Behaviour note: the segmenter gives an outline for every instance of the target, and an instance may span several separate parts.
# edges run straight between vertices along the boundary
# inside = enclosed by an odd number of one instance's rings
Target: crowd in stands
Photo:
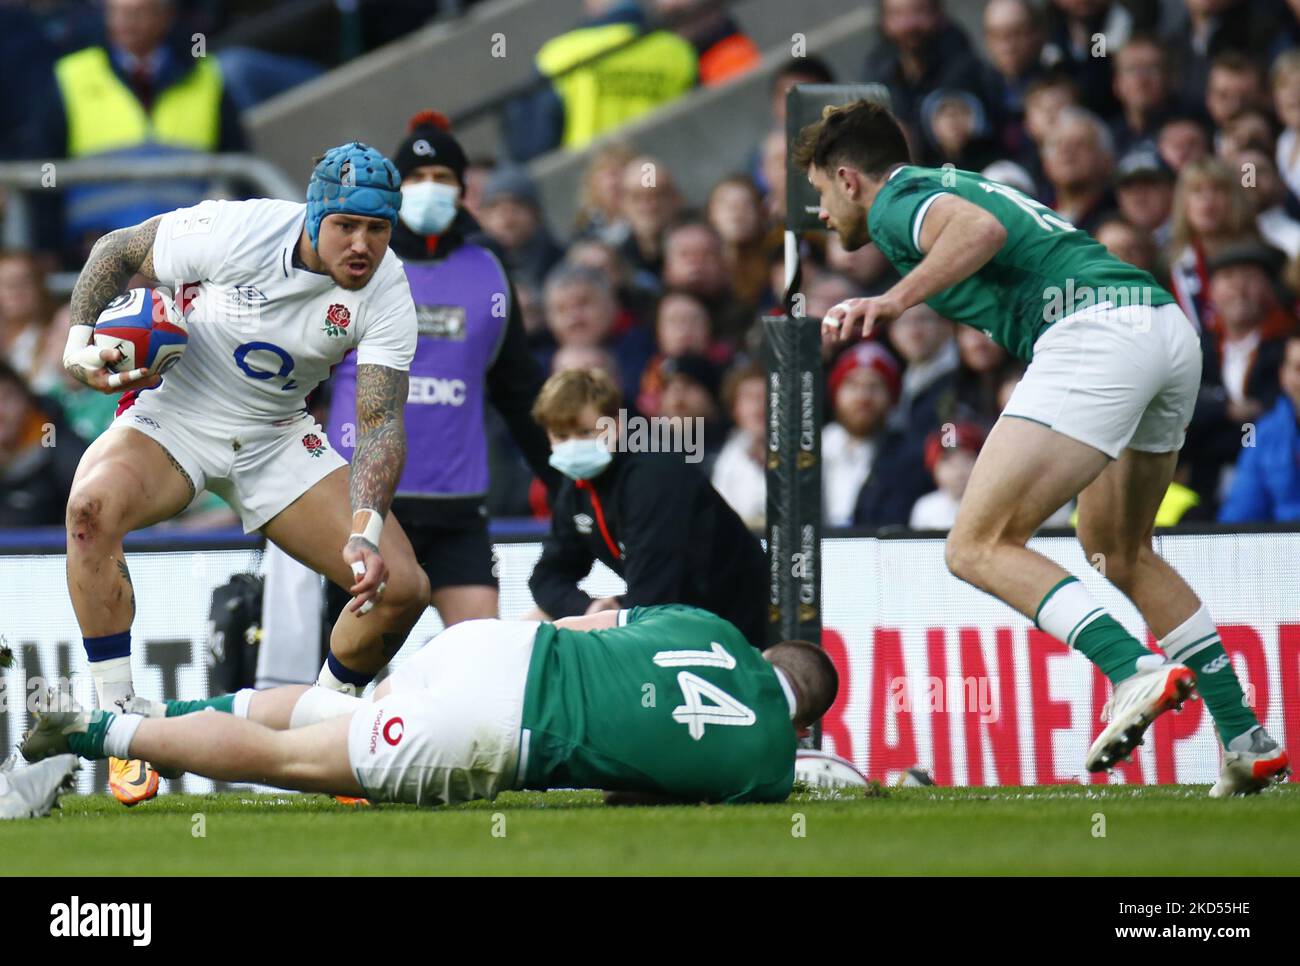
[[[741,169],[712,186],[698,210],[687,205],[669,163],[608,138],[589,160],[574,224],[554,224],[519,160],[553,147],[582,145],[637,113],[625,103],[608,126],[571,132],[577,97],[559,81],[520,109],[536,122],[495,158],[478,158],[467,173],[466,207],[498,248],[515,286],[533,354],[549,370],[601,367],[618,381],[631,414],[699,418],[705,427],[705,472],[748,525],[762,527],[765,513],[765,427],[760,315],[784,307],[784,92],[792,83],[870,80],[886,85],[920,163],[976,170],[1031,195],[1095,236],[1117,257],[1151,271],[1202,332],[1204,380],[1175,481],[1156,521],[1300,521],[1300,44],[1300,2],[1288,0],[989,0],[978,39],[947,17],[941,0],[880,0],[879,34],[858,76],[838,77],[814,56],[792,60],[773,78],[770,134],[736,152]],[[956,326],[922,304],[907,311],[874,340],[828,350],[823,454],[824,512],[827,526],[947,528],[952,522],[977,453],[1024,368],[978,330]],[[62,378],[60,309],[43,294],[41,259],[12,251],[0,259],[0,394],[0,526],[62,522],[56,488],[66,484],[68,454],[40,454],[39,428],[52,423],[63,438],[93,439],[111,420],[113,406]],[[841,299],[884,292],[896,279],[874,246],[847,253],[833,236],[810,232],[802,240],[802,312],[815,320]],[[720,43],[715,76],[753,67],[735,24],[722,16],[664,43],[658,59],[692,65],[682,88],[708,82],[702,57]],[[538,495],[501,429],[488,424],[494,444],[492,514],[503,517],[538,513]],[[631,4],[591,2],[586,38],[554,56],[617,42],[634,18]],[[1066,505],[1050,522],[1068,526],[1073,509]]]

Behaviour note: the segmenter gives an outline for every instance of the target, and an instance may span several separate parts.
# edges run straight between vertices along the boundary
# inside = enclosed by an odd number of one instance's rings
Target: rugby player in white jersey
[[[224,498],[239,514],[246,532],[257,532],[354,595],[332,631],[331,652],[317,683],[355,694],[399,648],[429,602],[429,585],[399,524],[386,516],[407,454],[403,410],[417,334],[414,306],[401,262],[387,247],[401,200],[397,170],[379,151],[356,142],[329,150],[314,169],[305,204],[277,200],[209,201],[112,232],[95,245],[74,287],[65,366],[77,379],[102,392],[127,390],[112,428],[89,446],[78,469],[67,508],[67,581],[101,707],[107,710],[134,697],[129,653],[135,601],[122,543],[128,532],[177,516],[205,488]],[[121,354],[92,346],[93,325],[104,307],[137,276],[172,288],[189,324],[189,349],[161,381],[140,368],[120,375],[107,371]],[[352,468],[331,448],[324,429],[306,412],[305,398],[350,349],[357,351],[357,423]],[[157,793],[158,775],[146,762],[110,761],[110,786],[119,800],[131,805]]]

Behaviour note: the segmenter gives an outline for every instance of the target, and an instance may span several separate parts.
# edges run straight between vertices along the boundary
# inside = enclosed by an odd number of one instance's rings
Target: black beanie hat
[[[464,187],[464,176],[468,161],[463,149],[450,132],[450,121],[438,111],[427,110],[415,114],[408,122],[408,135],[390,156],[403,180],[415,168],[427,165],[443,165],[453,170],[460,184]]]

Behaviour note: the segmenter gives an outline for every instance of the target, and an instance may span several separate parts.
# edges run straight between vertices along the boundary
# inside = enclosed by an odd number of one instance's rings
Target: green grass
[[[629,874],[1039,874],[1300,874],[1300,788],[1292,784],[1249,799],[1210,801],[1204,787],[1084,787],[879,790],[876,796],[826,801],[802,794],[781,805],[609,808],[590,792],[508,793],[495,802],[432,810],[403,806],[347,808],[324,796],[227,794],[165,795],[128,811],[107,796],[66,796],[61,812],[44,820],[0,823],[0,874],[114,875],[143,855],[149,874]],[[1095,837],[1096,815],[1104,816],[1106,837]],[[795,837],[797,815],[803,815],[805,836]],[[206,836],[193,836],[199,814]]]

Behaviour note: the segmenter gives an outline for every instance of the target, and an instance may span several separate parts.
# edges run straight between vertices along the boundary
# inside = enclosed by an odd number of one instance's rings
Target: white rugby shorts
[[[113,423],[111,429],[130,428],[145,434],[160,444],[183,468],[198,492],[206,488],[226,500],[239,515],[245,532],[254,533],[330,473],[348,463],[330,446],[325,430],[306,411],[270,424],[236,426],[221,420],[176,411],[154,401],[149,390],[141,392]]]
[[[1177,305],[1116,307],[1107,301],[1065,317],[1048,328],[1035,342],[1033,357],[1024,376],[1011,395],[1002,415],[1032,420],[1117,458],[1125,448],[1157,453],[1181,450],[1197,397],[1201,376],[1201,345],[1196,329]]]
[[[524,693],[538,622],[479,619],[455,624],[430,641],[391,675],[391,692],[353,713],[348,736],[349,763],[371,800],[433,805],[494,798],[502,789],[516,788],[526,772],[526,747],[522,733]]]

